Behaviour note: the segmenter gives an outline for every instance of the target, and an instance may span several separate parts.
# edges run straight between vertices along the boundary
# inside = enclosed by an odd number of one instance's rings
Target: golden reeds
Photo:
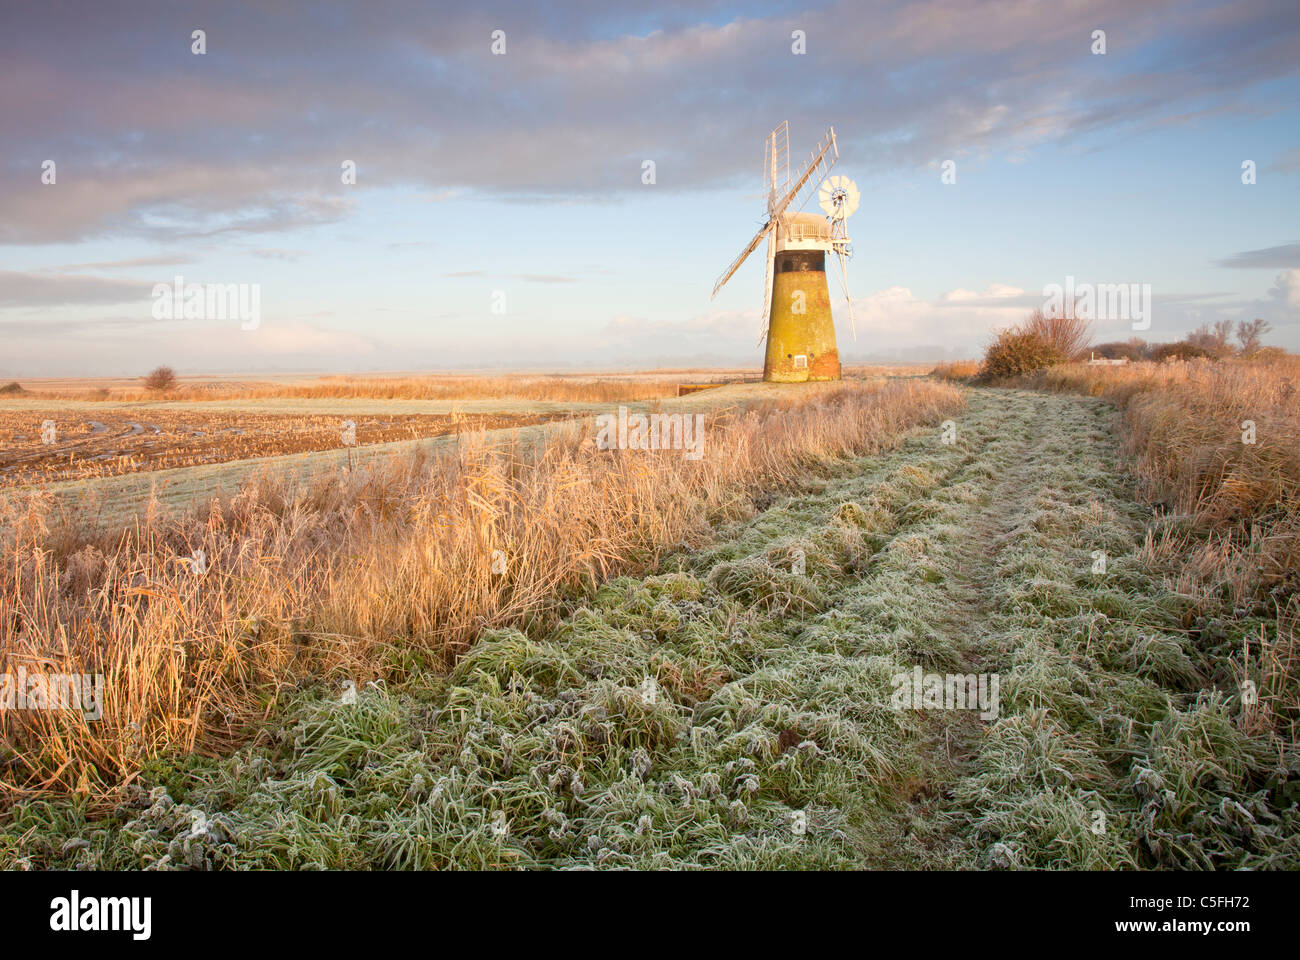
[[[90,722],[71,712],[0,711],[0,780],[9,798],[45,787],[99,795],[132,777],[144,759],[163,750],[220,750],[233,745],[298,684],[389,677],[444,668],[487,627],[544,622],[571,599],[612,575],[644,569],[675,544],[705,541],[712,522],[748,512],[758,492],[796,489],[809,475],[825,474],[838,459],[878,451],[902,430],[951,412],[963,402],[954,386],[915,380],[831,388],[765,406],[708,413],[704,458],[691,461],[679,451],[598,450],[589,424],[575,424],[545,444],[497,443],[467,435],[448,455],[396,458],[302,484],[266,476],[245,485],[236,496],[180,517],[155,508],[113,535],[90,534],[62,516],[53,497],[0,498],[0,669],[105,675],[104,719]]]
[[[1175,519],[1149,534],[1143,554],[1146,561],[1169,572],[1172,589],[1195,602],[1186,616],[1191,627],[1196,613],[1226,600],[1238,615],[1262,614],[1276,625],[1234,661],[1241,685],[1249,676],[1259,677],[1258,701],[1242,714],[1244,729],[1289,725],[1292,738],[1300,711],[1300,443],[1300,357],[1286,356],[1265,361],[1209,361],[1113,366],[1069,365],[1042,371],[1026,381],[1037,387],[1105,398],[1123,408],[1126,448],[1135,466],[1142,494]]]
[[[945,380],[960,382],[969,382],[975,378],[980,371],[980,364],[976,361],[956,361],[951,363],[940,364],[929,371],[930,376]]]
[[[673,396],[682,378],[659,375],[615,377],[515,376],[486,377],[449,375],[445,376],[371,377],[328,376],[304,382],[254,381],[250,382],[216,381],[205,382],[179,381],[177,387],[164,392],[137,387],[69,389],[56,387],[29,390],[28,395],[46,399],[127,402],[181,402],[240,399],[386,399],[437,400],[510,399],[564,402],[610,402],[643,400]]]
[[[1297,401],[1297,387],[1300,383],[1300,358],[1290,357],[1283,361],[1269,363],[1197,361],[1165,364],[1138,363],[1121,366],[1068,365],[1041,372],[1031,382],[1043,388],[1099,396],[1125,408],[1127,450],[1137,458],[1146,495],[1213,523],[1252,518],[1300,503],[1300,405]]]

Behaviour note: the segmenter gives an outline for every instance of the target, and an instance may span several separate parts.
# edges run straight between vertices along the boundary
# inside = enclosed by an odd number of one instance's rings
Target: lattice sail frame
[[[719,277],[711,294],[711,300],[757,247],[776,227],[782,214],[793,206],[795,210],[802,209],[839,159],[834,128],[830,128],[810,154],[793,184],[776,200],[776,188],[781,176],[778,152],[783,142],[788,157],[788,122],[784,122],[769,135],[767,143],[768,160],[764,182],[769,187],[767,220],[742,251]]]

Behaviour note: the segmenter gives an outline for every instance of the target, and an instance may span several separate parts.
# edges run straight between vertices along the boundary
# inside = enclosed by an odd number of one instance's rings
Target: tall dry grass
[[[962,360],[937,365],[929,371],[929,376],[948,381],[967,383],[971,382],[980,372],[980,365],[978,361]]]
[[[1286,356],[1265,362],[1239,361],[1129,364],[1121,367],[1072,365],[1043,370],[1025,382],[1037,387],[1105,398],[1122,408],[1126,451],[1132,459],[1144,495],[1164,508],[1174,521],[1159,526],[1147,537],[1146,559],[1170,571],[1175,592],[1194,601],[1183,625],[1194,628],[1198,611],[1225,603],[1239,617],[1264,615],[1274,621],[1274,629],[1241,650],[1238,667],[1243,676],[1260,676],[1259,702],[1251,710],[1251,723],[1261,727],[1288,722],[1294,739],[1300,711],[1300,479],[1300,357]]]
[[[645,400],[673,396],[682,378],[656,375],[620,377],[419,376],[415,377],[364,377],[332,376],[306,382],[230,381],[192,382],[179,381],[164,392],[144,386],[83,389],[44,388],[33,392],[42,399],[129,402],[166,400],[170,402],[227,399],[363,399],[458,400],[510,398],[543,401],[596,403]]]
[[[315,383],[254,388],[239,395],[254,399],[274,397],[305,399],[365,398],[442,400],[510,398],[564,402],[612,402],[641,400],[674,396],[680,378],[660,377],[633,378],[503,377],[325,378]]]
[[[8,500],[0,553],[0,669],[105,675],[104,719],[92,723],[70,712],[0,712],[0,743],[9,750],[1,782],[9,799],[40,789],[74,790],[97,796],[130,779],[146,758],[166,749],[218,751],[235,744],[299,684],[397,678],[411,671],[443,669],[487,627],[543,623],[566,601],[612,575],[646,568],[666,547],[705,540],[710,523],[753,510],[753,498],[795,488],[810,475],[828,472],[837,459],[878,451],[903,429],[947,415],[962,404],[958,388],[927,381],[894,381],[829,389],[805,399],[709,414],[703,460],[687,460],[680,451],[600,451],[594,446],[592,424],[574,427],[547,444],[530,447],[467,438],[449,456],[394,460],[294,488],[284,481],[264,478],[203,512],[173,517],[155,509],[113,536],[92,537],[61,519],[51,499]],[[205,552],[207,572],[195,574],[188,560],[198,548]]]
[[[1214,524],[1249,519],[1295,507],[1300,501],[1300,356],[1272,363],[1229,362],[1141,363],[1118,366],[1071,365],[1044,370],[1032,382],[1043,388],[1102,397],[1125,409],[1127,448],[1137,459],[1147,495]],[[1254,443],[1243,442],[1247,421],[1254,423]]]

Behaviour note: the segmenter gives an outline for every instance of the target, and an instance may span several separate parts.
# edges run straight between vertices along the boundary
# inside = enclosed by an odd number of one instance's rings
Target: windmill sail
[[[782,122],[765,139],[763,175],[766,218],[750,241],[716,280],[712,299],[762,242],[766,241],[763,309],[760,318],[760,343],[766,338],[763,380],[784,383],[838,380],[842,372],[827,279],[826,255],[836,257],[849,313],[849,323],[856,339],[853,305],[848,292],[846,261],[851,255],[845,220],[858,207],[859,191],[848,177],[829,175],[839,158],[835,129],[831,126],[791,179],[788,123]],[[823,213],[801,211],[815,195]]]
[[[765,145],[764,170],[765,194],[769,219],[780,197],[789,192],[789,167],[788,122],[784,121],[768,135]]]
[[[761,344],[766,335],[768,318],[770,311],[772,286],[775,256],[775,247],[774,236],[769,232],[767,244],[766,269],[764,283],[764,304],[760,319],[760,323],[758,343]]]
[[[784,195],[777,199],[774,192],[768,193],[769,219],[759,230],[750,242],[720,276],[713,289],[711,299],[715,298],[718,292],[763,240],[776,226],[781,216],[796,198],[801,198],[796,210],[804,206],[816,188],[808,186],[814,174],[818,174],[818,182],[827,175],[839,157],[833,126],[814,149],[793,185],[784,191]],[[774,189],[781,175],[778,154],[782,143],[788,143],[787,122],[769,134],[768,143],[769,158],[767,184],[770,190]],[[788,158],[784,167],[788,171]],[[788,157],[788,145],[784,154]]]
[[[753,251],[775,227],[776,221],[770,220],[760,228],[758,232],[740,254],[735,259],[718,279],[712,292],[711,299],[715,298],[719,290],[734,274]]]
[[[800,175],[785,197],[777,206],[771,215],[773,219],[777,218],[798,198],[799,202],[795,207],[796,211],[805,206],[817,188],[810,186],[811,178],[816,174],[819,180],[825,178],[838,159],[838,151],[833,127],[831,127],[805,163]]]

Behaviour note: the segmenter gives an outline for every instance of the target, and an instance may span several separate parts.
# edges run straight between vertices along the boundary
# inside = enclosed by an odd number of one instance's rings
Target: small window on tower
[[[795,369],[807,369],[808,363],[808,359],[807,355],[797,355],[793,357]]]

